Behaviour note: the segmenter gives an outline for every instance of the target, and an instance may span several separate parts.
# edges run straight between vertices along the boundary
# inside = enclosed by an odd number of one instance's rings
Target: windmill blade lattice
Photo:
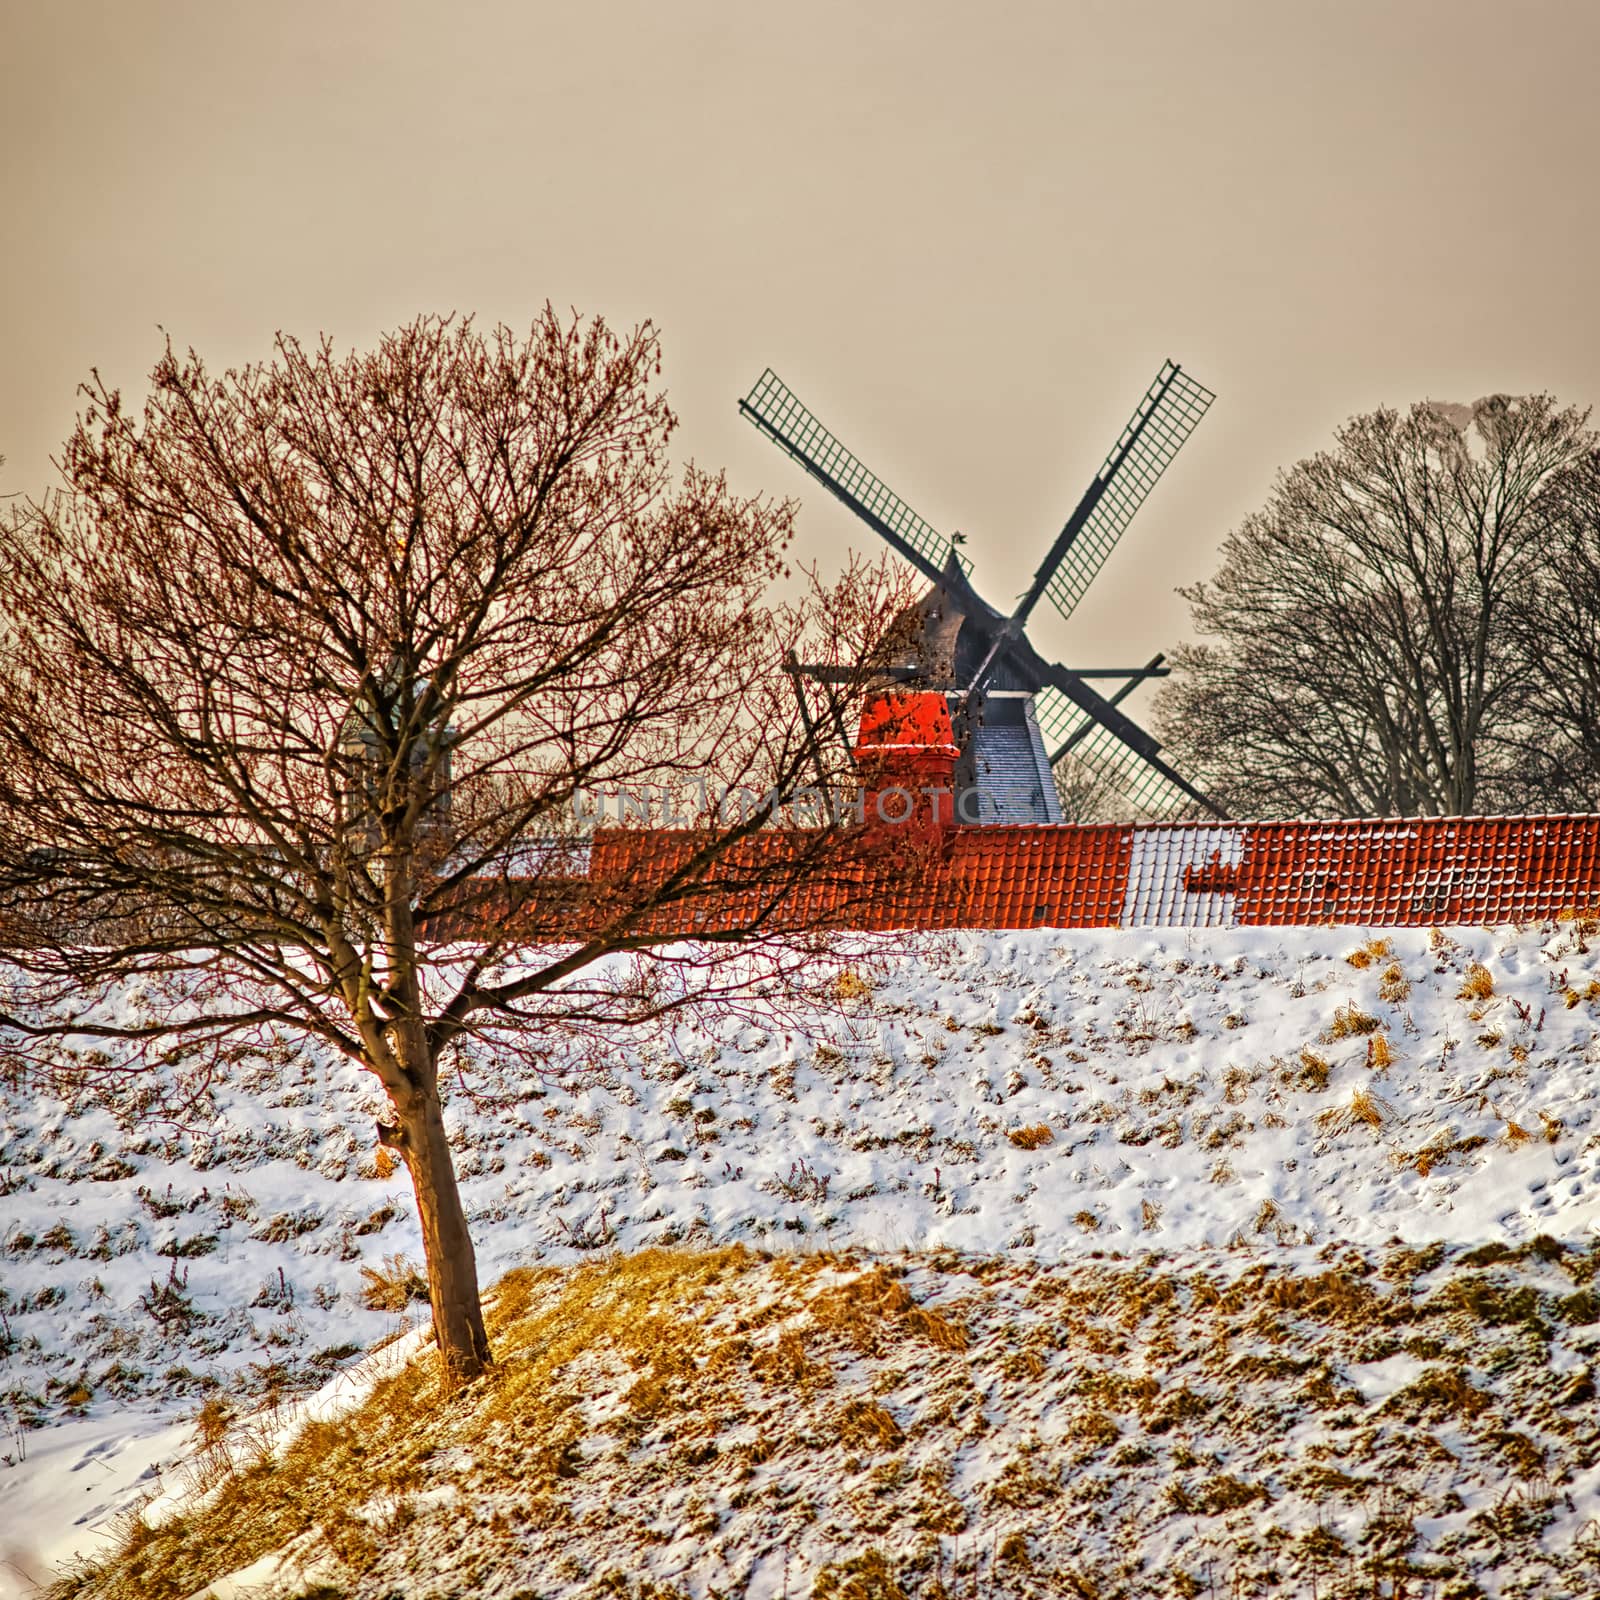
[[[1062,614],[1069,619],[1130,522],[1216,396],[1176,365],[1167,361],[1103,463],[1095,481],[1105,486],[1076,536],[1072,539],[1044,590]]]
[[[1214,395],[1168,360],[1162,368],[1059,534],[1010,617],[985,603],[964,580],[971,563],[846,448],[768,367],[738,408],[743,415],[928,578],[953,606],[956,660],[969,652],[958,674],[964,705],[981,701],[995,675],[1004,672],[1033,704],[1037,730],[1058,754],[1067,745],[1094,773],[1148,814],[1169,817],[1199,807],[1223,813],[1160,756],[1158,744],[1117,708],[1143,672],[1107,700],[1075,674],[1039,655],[1025,635],[1027,618],[1045,593],[1069,617],[1129,522],[1213,401]],[[1007,721],[1001,718],[990,728],[981,716],[961,734],[962,758],[983,766]],[[1004,820],[1040,821],[1024,807]],[[949,568],[952,555],[960,563],[960,579]]]
[[[1196,812],[1196,800],[1108,729],[1086,715],[1060,691],[1047,685],[1034,699],[1035,716],[1047,747],[1054,754],[1071,740],[1070,749],[1061,755],[1082,762],[1095,776],[1124,796],[1141,814],[1154,820],[1172,819]]]
[[[895,494],[831,433],[769,367],[740,404],[740,411],[835,496],[864,519],[925,574],[936,582],[953,548],[952,543]],[[971,571],[971,562],[957,552],[963,571]]]

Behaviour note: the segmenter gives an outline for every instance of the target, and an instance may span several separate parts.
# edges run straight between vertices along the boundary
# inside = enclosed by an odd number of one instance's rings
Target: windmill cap
[[[959,756],[945,695],[935,691],[885,695],[869,701],[863,710],[855,753],[858,758],[887,754],[927,755],[954,758]]]

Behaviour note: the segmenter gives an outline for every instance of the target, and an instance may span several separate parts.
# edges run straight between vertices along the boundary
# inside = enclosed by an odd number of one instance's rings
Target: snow
[[[1396,1354],[1377,1361],[1345,1364],[1344,1372],[1368,1404],[1388,1399],[1415,1381],[1427,1368],[1428,1362],[1411,1355]]]
[[[1109,1252],[1255,1252],[1291,1260],[1333,1240],[1362,1244],[1580,1239],[1600,1225],[1596,958],[1575,923],[1521,928],[1386,931],[1390,949],[1358,967],[1344,959],[1369,937],[1352,928],[973,932],[930,939],[864,976],[873,994],[820,1021],[814,1040],[744,1021],[717,1034],[690,1027],[577,1083],[500,1082],[488,1062],[472,1080],[508,1103],[476,1106],[458,1091],[447,1111],[485,1284],[527,1260],[573,1261],[600,1247],[741,1240],[770,1249],[938,1247],[1051,1261]],[[202,1399],[312,1395],[294,1406],[349,1404],[382,1364],[373,1357],[349,1377],[350,1357],[390,1335],[416,1340],[418,1316],[362,1309],[362,1269],[422,1250],[404,1173],[378,1177],[372,1125],[383,1107],[375,1085],[321,1047],[288,1039],[242,1059],[202,1125],[181,1133],[149,1122],[135,1081],[110,1105],[0,1090],[0,1461],[0,1597],[26,1593],[41,1567],[94,1549],[118,1511],[161,1484],[173,1495]],[[1402,1388],[1416,1373],[1396,1356],[1349,1372],[1367,1396]],[[1493,975],[1492,996],[1461,997],[1473,962]],[[1374,1028],[1334,1038],[1336,1013],[1353,1006]],[[1010,1135],[1043,1125],[1049,1140],[1024,1149]],[[1377,1037],[1394,1061],[1370,1066]]]
[[[51,1570],[78,1554],[92,1554],[109,1539],[116,1516],[138,1506],[158,1483],[158,1464],[171,1459],[181,1448],[190,1430],[167,1411],[132,1410],[64,1421],[33,1433],[13,1433],[9,1452],[22,1458],[0,1469],[0,1597],[30,1594]]]

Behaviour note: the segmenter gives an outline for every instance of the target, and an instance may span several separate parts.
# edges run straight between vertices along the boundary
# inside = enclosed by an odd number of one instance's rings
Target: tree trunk
[[[447,1143],[437,1088],[431,1085],[396,1108],[400,1121],[390,1141],[401,1149],[413,1183],[421,1225],[434,1328],[446,1392],[479,1376],[492,1361],[481,1309],[475,1255],[455,1175],[452,1155]]]

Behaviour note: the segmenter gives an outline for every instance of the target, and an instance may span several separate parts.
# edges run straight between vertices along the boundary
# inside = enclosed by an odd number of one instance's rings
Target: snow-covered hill
[[[686,1029],[666,1048],[578,1084],[525,1083],[511,1105],[476,1107],[458,1091],[449,1112],[486,1282],[517,1264],[579,1260],[607,1247],[741,1242],[771,1250],[949,1248],[1028,1263],[1153,1252],[1236,1262],[1239,1251],[1310,1263],[1325,1246],[1586,1240],[1600,1215],[1600,988],[1593,923],[1399,934],[1372,941],[1349,929],[955,934],[847,987],[846,1017],[812,1042],[748,1024],[719,1039]],[[116,1105],[67,1104],[32,1092],[0,1097],[0,1459],[0,1544],[55,1555],[91,1536],[71,1521],[124,1499],[130,1472],[173,1441],[129,1443],[223,1393],[245,1400],[312,1386],[416,1312],[363,1308],[375,1273],[404,1284],[402,1256],[421,1257],[404,1174],[380,1175],[372,1128],[380,1099],[348,1066],[310,1046],[287,1043],[241,1061],[206,1124],[182,1133],[147,1123],[137,1082]],[[71,1516],[41,1521],[46,1479],[71,1489]]]
[[[1312,1596],[1314,1600],[1461,1600],[1484,1595],[1590,1600],[1600,1587],[1600,1476],[1593,1362],[1598,1254],[1542,1238],[1525,1247],[1330,1248],[1321,1262],[1217,1252],[1049,1264],[944,1251],[862,1259],[855,1251],[771,1256],[738,1247],[656,1250],[507,1275],[488,1307],[498,1363],[486,1380],[441,1405],[431,1359],[398,1361],[403,1340],[370,1358],[389,1369],[356,1407],[322,1395],[299,1430],[259,1421],[200,1456],[109,1566],[72,1584],[69,1600],[525,1600],[530,1595],[592,1600],[903,1600]]]

